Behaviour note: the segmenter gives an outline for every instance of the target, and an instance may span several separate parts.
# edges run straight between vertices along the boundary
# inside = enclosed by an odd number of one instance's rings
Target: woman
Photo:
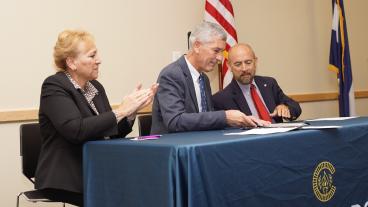
[[[117,109],[112,110],[103,87],[97,80],[101,61],[98,55],[93,38],[88,32],[75,30],[66,30],[59,34],[54,50],[54,61],[57,67],[57,73],[47,78],[42,85],[39,113],[39,120],[42,138],[42,146],[35,178],[36,178],[35,188],[42,190],[51,200],[62,201],[83,207],[82,151],[83,144],[87,141],[117,137],[123,137],[132,131],[132,127],[137,111],[151,103],[158,86],[154,83],[150,89],[141,89],[140,85],[130,94],[125,97]]]

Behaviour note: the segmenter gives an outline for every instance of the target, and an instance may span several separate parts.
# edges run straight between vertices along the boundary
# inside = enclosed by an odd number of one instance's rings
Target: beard
[[[247,73],[248,74],[243,74],[239,76],[236,80],[242,84],[246,85],[251,83],[253,81],[254,75]]]

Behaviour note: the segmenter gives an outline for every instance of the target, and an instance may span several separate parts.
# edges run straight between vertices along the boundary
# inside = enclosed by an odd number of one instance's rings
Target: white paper
[[[341,128],[342,126],[331,125],[328,125],[324,126],[304,126],[300,128],[302,129],[330,129]]]
[[[278,128],[254,128],[249,130],[241,131],[243,132],[231,133],[226,133],[223,135],[254,135],[267,134],[278,133],[290,131],[299,128],[297,127],[282,127]]]
[[[306,123],[300,122],[286,122],[282,123],[273,123],[268,126],[264,126],[264,127],[271,128],[283,128],[287,127],[285,128],[296,127],[302,127],[307,125]]]
[[[333,121],[346,120],[356,118],[356,116],[351,116],[353,117],[336,117],[322,118],[307,120],[305,121]]]

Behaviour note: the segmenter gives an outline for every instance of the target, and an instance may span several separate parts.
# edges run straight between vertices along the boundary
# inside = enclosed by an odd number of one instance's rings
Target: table
[[[368,200],[368,117],[360,117],[341,121],[323,121],[311,122],[312,125],[338,125],[343,127],[336,129],[314,130],[305,130],[301,129],[283,133],[264,135],[235,135],[227,136],[223,133],[240,131],[240,129],[179,133],[164,135],[157,140],[135,141],[124,139],[87,142],[84,147],[84,177],[85,207],[119,207],[224,207],[265,206],[346,206],[363,207]]]

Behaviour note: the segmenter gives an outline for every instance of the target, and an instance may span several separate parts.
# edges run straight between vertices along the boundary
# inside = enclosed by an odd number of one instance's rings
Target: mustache
[[[248,72],[244,72],[240,74],[241,76],[248,75],[252,75],[252,73]]]

